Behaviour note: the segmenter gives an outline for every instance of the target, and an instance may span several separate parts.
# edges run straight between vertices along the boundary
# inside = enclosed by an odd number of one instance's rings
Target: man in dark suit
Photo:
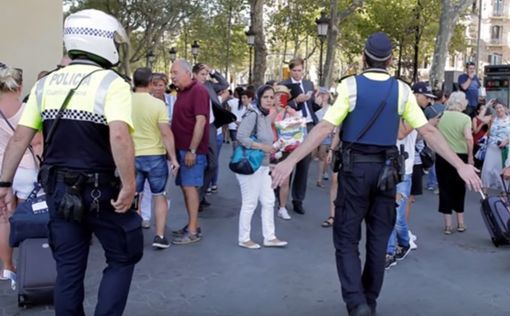
[[[210,131],[209,134],[209,150],[207,155],[208,165],[205,171],[204,178],[204,184],[200,191],[201,207],[205,207],[211,204],[205,200],[205,194],[213,177],[218,164],[217,153],[217,143],[216,134],[217,128],[235,121],[236,119],[235,115],[223,108],[219,99],[217,92],[228,89],[229,85],[228,81],[218,72],[204,64],[199,63],[193,66],[193,73],[196,80],[205,86],[208,92],[211,103],[211,112],[209,124]],[[210,80],[209,77],[214,80]]]
[[[289,64],[291,78],[282,82],[282,84],[289,86],[293,90],[298,90],[298,95],[291,101],[289,101],[289,105],[300,113],[306,119],[307,131],[309,132],[318,121],[315,111],[319,110],[321,106],[317,106],[314,101],[314,84],[309,80],[303,79],[304,73],[304,60],[301,58],[294,58]],[[299,214],[304,214],[305,212],[302,204],[306,194],[307,180],[309,167],[311,160],[311,154],[309,154],[299,162],[296,166],[292,183],[292,198],[293,210]]]

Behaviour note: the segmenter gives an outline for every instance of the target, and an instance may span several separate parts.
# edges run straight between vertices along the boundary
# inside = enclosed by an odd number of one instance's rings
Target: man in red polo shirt
[[[174,84],[178,89],[177,99],[174,105],[171,129],[175,136],[175,146],[181,168],[176,179],[176,185],[180,186],[183,192],[189,218],[188,223],[183,229],[174,232],[173,244],[189,244],[201,240],[200,228],[198,227],[199,189],[203,184],[204,171],[207,165],[207,159],[209,132],[208,126],[210,109],[209,105],[210,99],[207,91],[203,86],[192,79],[192,66],[184,60],[176,60],[171,67],[171,78]]]

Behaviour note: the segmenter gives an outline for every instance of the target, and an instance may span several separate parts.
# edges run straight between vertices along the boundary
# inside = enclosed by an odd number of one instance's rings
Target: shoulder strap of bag
[[[29,143],[28,148],[33,157],[35,163],[38,164],[37,162],[41,163],[41,158],[37,155],[35,153],[32,146]],[[0,109],[0,114],[12,131],[14,132],[15,130],[14,126],[12,125],[4,113]]]
[[[250,133],[250,137],[256,135],[258,122],[258,114],[255,110],[251,109],[247,109],[247,112],[251,112],[255,113],[256,117],[255,124],[251,134]]]
[[[59,121],[63,115],[63,113],[75,92],[83,82],[83,81],[94,73],[100,71],[107,70],[100,68],[102,69],[97,69],[84,76],[76,86],[69,91],[64,100],[54,120],[53,124],[52,124],[46,137],[45,136],[44,145],[46,149],[52,138]]]
[[[382,112],[392,91],[395,80],[397,80],[392,77],[390,77],[390,79],[391,83],[386,95],[379,105],[367,124],[360,132],[353,142],[350,143],[347,148],[351,148],[353,144],[357,142],[368,132]]]

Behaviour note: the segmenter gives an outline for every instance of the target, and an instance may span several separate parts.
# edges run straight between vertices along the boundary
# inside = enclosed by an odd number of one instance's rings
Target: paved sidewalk
[[[317,162],[312,163],[304,215],[298,215],[290,211],[291,221],[276,220],[277,237],[289,241],[289,246],[284,249],[247,250],[237,246],[237,224],[240,205],[240,193],[237,181],[227,166],[231,145],[223,145],[221,162],[223,167],[220,174],[219,192],[207,197],[213,205],[200,215],[204,238],[200,243],[186,246],[173,246],[166,250],[158,251],[152,249],[153,230],[145,230],[145,255],[136,269],[125,315],[130,316],[179,316],[234,315],[238,316],[331,315],[348,315],[341,300],[340,287],[337,276],[330,230],[319,226],[327,216],[328,189],[321,189],[315,186]],[[479,212],[479,195],[468,194],[466,216],[467,231],[446,236],[442,234],[442,217],[437,211],[437,196],[427,190],[414,206],[410,225],[417,238],[418,249],[387,272],[378,310],[380,315],[402,316],[421,315],[426,316],[461,315],[510,316],[510,247],[495,248],[491,243]],[[99,281],[104,264],[104,255],[96,241],[91,249],[86,280],[86,314],[92,316]],[[8,282],[0,282],[0,315],[53,315],[52,307],[38,307],[18,310],[16,294],[9,290]],[[181,193],[172,183],[170,187],[171,208],[167,231],[183,227],[186,218]],[[262,242],[259,210],[252,224],[252,239]]]

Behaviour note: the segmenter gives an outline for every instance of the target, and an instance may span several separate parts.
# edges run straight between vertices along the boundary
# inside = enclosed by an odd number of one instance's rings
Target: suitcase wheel
[[[18,295],[18,307],[26,307],[24,296],[25,295],[19,294]]]

